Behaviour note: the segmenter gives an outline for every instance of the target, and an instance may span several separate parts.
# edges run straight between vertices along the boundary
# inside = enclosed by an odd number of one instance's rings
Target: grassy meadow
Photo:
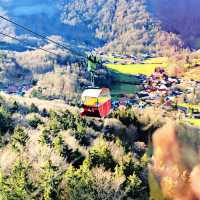
[[[191,109],[199,110],[200,112],[200,105],[195,104],[197,105],[186,103],[181,103],[177,105]]]
[[[194,126],[200,127],[200,119],[197,119],[189,118],[185,121]]]
[[[151,75],[155,68],[159,66],[161,66],[165,68],[168,66],[166,58],[158,57],[160,58],[155,58],[147,59],[144,63],[138,64],[124,64],[126,65],[120,64],[108,64],[106,65],[108,69],[112,70],[119,73],[124,74],[134,75],[138,74]]]
[[[153,58],[145,60],[143,63],[139,64],[124,64],[126,65],[115,63],[117,64],[107,64],[106,66],[109,70],[113,72],[113,77],[116,83],[112,85],[111,89],[112,93],[112,96],[114,99],[120,97],[121,94],[133,94],[139,91],[141,87],[137,86],[137,84],[138,80],[134,77],[131,75],[143,74],[148,76],[152,74],[156,67],[161,66],[165,68],[168,66],[167,62],[167,58],[161,57],[157,57],[159,58]],[[116,58],[112,56],[108,56],[108,60],[113,61],[122,61],[127,59]]]

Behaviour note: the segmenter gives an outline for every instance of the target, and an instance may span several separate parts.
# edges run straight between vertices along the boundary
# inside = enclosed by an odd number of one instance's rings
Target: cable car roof
[[[105,91],[109,92],[109,89],[107,88],[103,88],[99,89],[88,89],[84,90],[83,94],[82,92],[82,97],[91,97],[98,98],[101,94],[104,90]]]

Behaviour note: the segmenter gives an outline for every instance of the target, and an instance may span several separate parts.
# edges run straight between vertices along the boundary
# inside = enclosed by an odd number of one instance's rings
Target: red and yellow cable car
[[[83,112],[81,112],[81,115],[84,116],[100,117],[104,117],[108,115],[110,111],[111,107],[111,99],[110,90],[107,88],[101,88],[99,89],[93,88],[89,89],[86,89],[83,93],[81,99],[82,99],[83,107]]]

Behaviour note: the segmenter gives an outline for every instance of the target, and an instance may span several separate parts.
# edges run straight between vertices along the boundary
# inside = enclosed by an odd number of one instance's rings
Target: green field
[[[112,62],[117,61],[123,61],[123,59],[121,58],[117,58],[111,55],[107,56],[107,59]]]
[[[180,103],[182,104],[177,104],[180,106],[196,110],[200,111],[200,105],[194,105],[186,103]],[[184,121],[192,125],[200,127],[200,119],[199,119],[188,118]]]
[[[159,64],[163,65],[163,63],[166,67],[167,65],[167,58],[165,57],[158,57],[156,58],[151,58],[144,61],[145,64]]]
[[[186,119],[186,123],[187,122],[192,125],[195,126],[196,126],[200,127],[200,119],[196,119],[190,118],[192,119],[187,118],[189,119]]]
[[[192,109],[199,110],[200,112],[200,105],[196,105],[185,103],[180,103],[177,105],[184,107]]]
[[[134,84],[138,83],[138,79],[134,76],[129,74],[121,73],[120,73],[116,70],[112,70],[112,78],[114,81],[115,82],[126,83],[130,84]]]
[[[167,59],[162,57],[157,57],[159,58],[153,58],[145,60],[143,64],[128,64],[124,65],[120,64],[108,64],[106,65],[108,69],[112,72],[113,79],[115,83],[111,86],[112,96],[115,100],[115,98],[119,98],[121,94],[133,94],[139,91],[141,89],[140,88],[137,84],[138,80],[133,76],[130,75],[143,74],[148,76],[152,74],[155,68],[159,66],[166,67],[167,67]],[[111,56],[108,56],[109,60],[114,61],[123,61],[123,59],[117,58],[115,58]]]
[[[121,83],[113,83],[111,87],[111,91],[112,99],[116,100],[119,99],[121,94],[125,94],[127,95],[134,94],[140,90],[140,87],[133,84]]]
[[[168,65],[166,61],[166,58],[152,58],[147,60],[142,64],[128,64],[124,65],[120,64],[108,64],[106,65],[108,69],[113,70],[116,72],[123,74],[129,74],[133,75],[140,74],[148,75],[148,76],[152,74],[155,68],[159,66],[165,67],[169,66]]]

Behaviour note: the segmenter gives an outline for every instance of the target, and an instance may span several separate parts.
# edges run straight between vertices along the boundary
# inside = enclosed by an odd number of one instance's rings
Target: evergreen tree
[[[11,138],[11,142],[12,146],[16,151],[20,152],[26,144],[26,143],[29,138],[28,134],[27,133],[22,127],[18,126],[17,126],[14,131],[14,133]]]
[[[10,112],[13,113],[17,111],[18,111],[19,107],[18,103],[15,101],[14,102],[11,108],[10,107]]]
[[[32,103],[30,107],[30,112],[33,113],[31,112],[35,113],[38,113],[39,111],[38,107],[33,103]]]
[[[8,130],[12,130],[13,126],[13,124],[10,113],[2,106],[0,106],[0,134],[5,134]]]
[[[41,173],[39,187],[41,187],[42,191],[41,195],[41,199],[48,200],[55,200],[60,199],[60,195],[61,191],[60,190],[59,185],[62,180],[62,177],[60,173],[59,172],[58,167],[53,165],[51,161],[49,161],[44,165],[42,175]]]
[[[109,169],[114,170],[116,164],[113,159],[110,151],[108,146],[105,141],[104,141],[102,137],[99,141],[99,143],[95,146],[92,147],[89,153],[89,159],[91,167],[99,166],[103,165],[107,170]]]
[[[10,174],[11,175],[5,176],[4,177],[2,173],[0,173],[0,199],[5,200],[33,200],[34,198],[33,194],[34,194],[35,187],[29,176],[30,168],[25,162],[18,160],[14,165]]]
[[[92,176],[91,172],[89,168],[89,164],[88,160],[85,160],[85,161],[81,167],[79,168],[81,169],[76,169],[72,166],[69,167],[65,175],[65,178],[67,182],[68,191],[69,199],[72,200],[94,200],[95,198],[94,193],[92,187]]]

